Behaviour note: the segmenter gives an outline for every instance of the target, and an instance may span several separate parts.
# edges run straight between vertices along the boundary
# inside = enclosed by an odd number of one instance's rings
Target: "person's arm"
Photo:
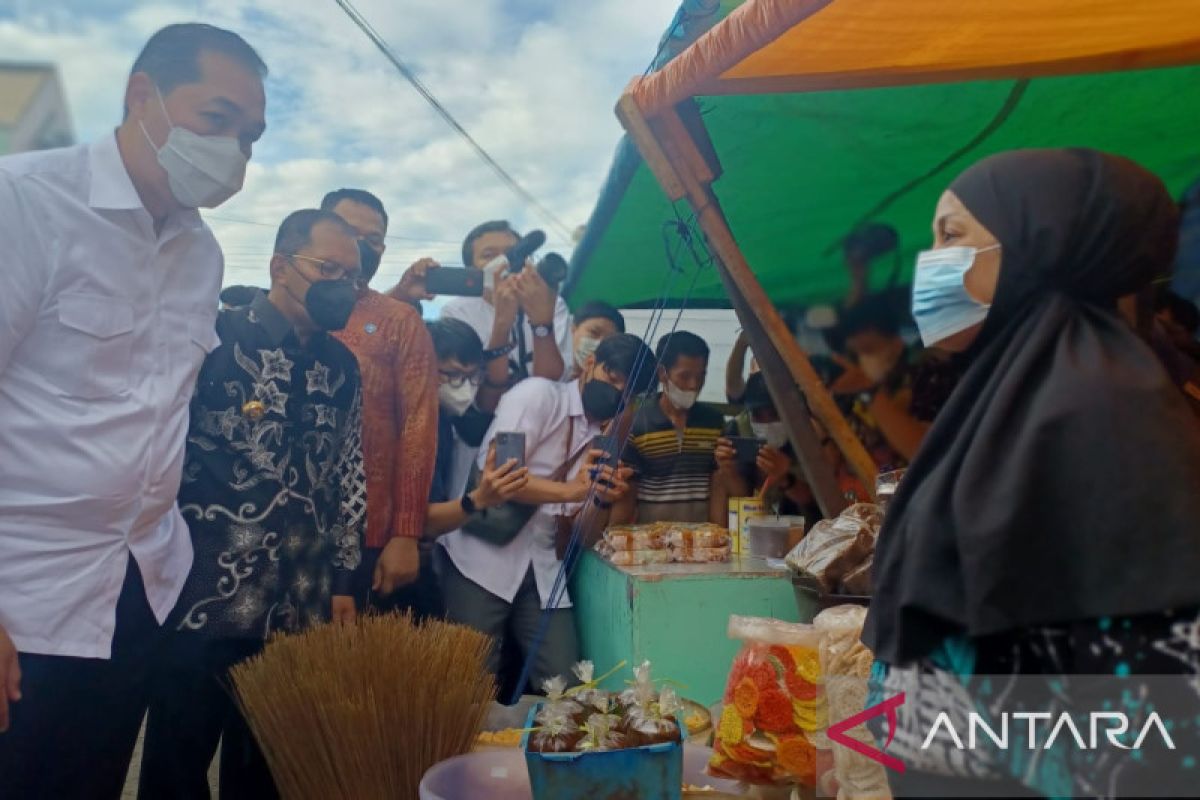
[[[897,395],[891,395],[879,390],[868,407],[869,412],[890,446],[907,461],[912,461],[931,425],[911,416],[903,403],[899,401]]]
[[[498,281],[493,293],[494,320],[491,334],[485,344],[485,360],[484,377],[476,396],[475,404],[478,409],[486,413],[494,413],[497,409],[501,398],[509,387],[509,370],[512,330],[515,323],[519,306],[515,276],[505,276]],[[487,359],[487,351],[497,354]]]
[[[424,533],[429,493],[436,455],[438,402],[437,397],[437,364],[431,338],[420,318],[414,313],[400,313],[389,343],[393,352],[392,367],[393,390],[397,418],[391,422],[395,437],[390,444],[393,466],[391,540],[385,543],[377,563],[373,583],[379,593],[386,597],[400,587],[414,582],[419,577],[420,559],[417,543]]]
[[[539,338],[534,336],[531,343],[533,358],[531,375],[559,382],[564,377],[566,366],[559,339],[564,335],[570,340],[570,327],[568,322],[559,319],[558,309],[559,301],[556,291],[549,287],[532,265],[528,265],[516,278],[518,296],[531,328],[546,326],[554,328],[552,336]]]
[[[362,541],[367,520],[366,511],[366,477],[361,435],[362,417],[362,393],[360,388],[355,391],[340,444],[339,456],[333,472],[339,477],[339,531],[333,547],[332,618],[334,622],[353,623],[356,613],[352,592],[353,576],[362,559]],[[350,373],[358,383],[357,368]]]
[[[8,730],[10,717],[9,704],[21,701],[20,683],[21,673],[16,648],[4,628],[0,625],[0,735]]]
[[[26,202],[19,195],[12,177],[0,169],[0,238],[4,243],[4,254],[0,256],[0,376],[5,372],[12,354],[33,328],[43,300],[45,272],[37,266],[43,264],[48,256],[35,257],[29,240],[37,229],[30,217]]]
[[[738,336],[732,348],[726,366],[725,382],[726,396],[728,401],[733,404],[739,404],[745,396],[746,382],[744,376],[746,354],[749,350],[749,340],[744,330]]]
[[[427,292],[426,285],[426,278],[428,270],[440,267],[439,263],[431,258],[422,258],[410,265],[403,275],[397,285],[385,292],[387,296],[406,303],[419,310],[422,300],[433,300],[435,296]]]

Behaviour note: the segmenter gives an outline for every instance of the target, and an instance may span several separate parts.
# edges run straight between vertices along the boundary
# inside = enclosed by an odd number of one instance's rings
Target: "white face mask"
[[[875,384],[883,382],[893,370],[898,362],[898,358],[884,355],[867,354],[859,356],[858,363],[864,374]]]
[[[580,340],[575,352],[575,358],[576,366],[582,370],[588,358],[594,354],[602,340],[591,337],[582,337]]]
[[[693,407],[698,398],[699,391],[685,391],[678,388],[668,379],[665,383],[666,392],[669,402],[676,408],[680,410],[688,410]]]
[[[767,445],[775,449],[779,449],[788,443],[788,436],[784,424],[780,421],[766,423],[751,423],[751,427],[755,437],[766,442]]]
[[[143,123],[138,122],[150,146],[156,151],[158,161],[167,174],[172,194],[181,205],[188,208],[215,208],[237,193],[242,187],[248,160],[235,137],[202,136],[182,127],[175,126],[171,121],[161,94],[155,89],[170,128],[166,141],[161,148],[154,145]]]
[[[439,385],[438,396],[440,407],[452,416],[461,416],[469,409],[474,399],[477,389],[467,380],[460,387],[452,387],[449,383]]]
[[[484,289],[490,291],[494,290],[499,275],[508,268],[509,264],[507,256],[502,254],[495,257],[482,268],[483,272]]]

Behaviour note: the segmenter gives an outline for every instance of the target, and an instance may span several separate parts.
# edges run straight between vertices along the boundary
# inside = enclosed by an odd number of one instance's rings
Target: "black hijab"
[[[876,591],[863,637],[881,661],[900,664],[925,656],[950,634],[981,636],[1030,626],[1146,612],[1200,604],[1200,433],[1181,396],[1150,349],[1115,312],[1116,299],[1141,290],[1169,270],[1177,238],[1177,212],[1160,180],[1128,160],[1089,150],[1028,150],[998,154],[970,168],[949,187],[1000,243],[1001,267],[995,300],[978,338],[967,355],[970,365],[933,425],[894,498],[877,547],[874,578]]]

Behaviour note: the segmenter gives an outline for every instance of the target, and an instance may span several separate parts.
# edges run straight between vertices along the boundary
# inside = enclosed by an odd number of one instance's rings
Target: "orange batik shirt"
[[[365,546],[380,549],[394,537],[420,538],[424,531],[437,440],[437,364],[432,341],[419,314],[408,305],[369,289],[360,299],[344,330],[334,334],[353,352],[358,361],[362,379],[363,439],[367,483],[368,521]]]

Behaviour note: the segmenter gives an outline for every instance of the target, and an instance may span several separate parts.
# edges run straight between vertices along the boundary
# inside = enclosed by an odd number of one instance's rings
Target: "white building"
[[[66,146],[74,142],[73,130],[57,70],[53,65],[15,62],[0,62],[0,155]]]

